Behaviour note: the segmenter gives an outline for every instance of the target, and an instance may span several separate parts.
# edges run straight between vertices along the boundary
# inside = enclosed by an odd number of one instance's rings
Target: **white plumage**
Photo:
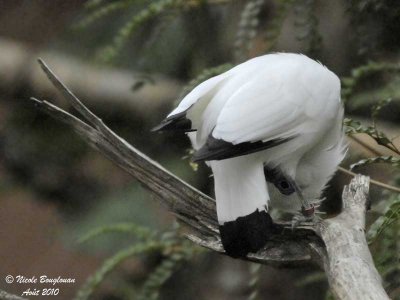
[[[243,145],[255,148],[250,151],[240,151],[228,158],[216,155],[206,156],[211,158],[209,163],[214,175],[218,220],[222,224],[250,214],[256,210],[267,210],[270,199],[273,206],[291,211],[297,210],[301,207],[298,193],[283,195],[272,182],[267,182],[264,172],[264,167],[279,170],[285,177],[294,181],[304,198],[310,201],[319,198],[322,191],[344,157],[346,145],[342,128],[343,108],[340,102],[340,82],[337,76],[321,64],[303,55],[284,53],[277,53],[254,58],[200,84],[182,100],[178,107],[169,114],[166,120],[173,121],[175,116],[184,117],[191,121],[191,129],[196,131],[188,133],[195,150],[205,149],[212,154],[214,148],[209,147],[210,138],[224,143],[224,148],[228,142],[235,149]],[[280,141],[270,147],[258,146],[271,141]]]

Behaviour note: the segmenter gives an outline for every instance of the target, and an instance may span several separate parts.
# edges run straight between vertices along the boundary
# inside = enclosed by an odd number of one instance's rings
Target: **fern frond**
[[[142,300],[155,300],[159,298],[160,289],[165,282],[171,277],[175,270],[179,268],[181,261],[180,259],[176,259],[176,257],[168,257],[163,260],[160,264],[148,277],[143,285],[142,290],[137,299]]]
[[[295,1],[293,0],[276,0],[275,3],[275,8],[274,15],[268,25],[265,31],[265,38],[267,45],[266,52],[271,51],[274,47],[279,37],[284,22],[286,18],[292,3]]]
[[[390,202],[384,214],[380,217],[371,225],[369,231],[368,229],[367,237],[369,244],[373,243],[380,234],[387,228],[396,221],[400,219],[400,196],[397,196]]]
[[[389,164],[395,167],[400,167],[400,158],[398,158],[391,156],[378,156],[380,157],[375,157],[363,159],[359,161],[356,163],[350,165],[350,170],[352,170],[355,168],[371,164],[380,163],[384,163]]]
[[[400,245],[399,241],[400,235],[400,218],[399,216],[388,225],[385,221],[378,226],[379,227],[384,226],[383,230],[379,233],[379,243],[374,243],[373,247],[375,248],[375,260],[376,266],[383,279],[383,284],[391,299],[399,299],[398,288],[400,285]],[[398,204],[399,197],[392,199],[392,205],[400,205]],[[390,219],[390,208],[387,212]],[[373,238],[370,243],[374,241]]]
[[[345,102],[353,95],[356,88],[364,79],[369,77],[369,76],[384,72],[388,72],[391,73],[396,72],[396,73],[400,71],[400,63],[373,62],[368,62],[367,64],[354,68],[351,72],[350,76],[342,78],[342,97]]]
[[[132,234],[137,237],[141,239],[146,239],[153,238],[156,233],[148,228],[140,226],[136,224],[132,223],[119,223],[117,224],[104,226],[94,229],[83,236],[77,241],[80,243],[84,243],[94,238],[107,233],[113,233],[115,232]]]
[[[371,126],[365,127],[361,125],[361,123],[350,118],[345,118],[343,123],[345,127],[345,133],[348,135],[363,133],[366,134],[375,140],[379,145],[384,146],[393,151],[397,153],[399,151],[390,139],[382,132],[377,129],[376,126]]]
[[[91,24],[100,19],[110,14],[115,11],[124,9],[130,6],[132,2],[132,0],[118,0],[105,5],[104,5],[97,9],[87,16],[77,24],[73,27],[76,29],[82,29],[87,27]]]
[[[184,262],[190,260],[196,252],[195,247],[188,241],[177,236],[175,230],[164,235],[163,239],[163,243],[165,247],[163,253],[165,257],[152,273],[147,278],[138,297],[139,300],[156,300],[159,298],[160,290],[167,280],[172,276],[175,271],[177,271]],[[169,246],[166,246],[166,242],[168,242]]]
[[[92,294],[95,289],[104,279],[104,278],[122,262],[126,259],[135,255],[152,252],[163,247],[161,244],[156,242],[151,241],[149,242],[141,243],[120,251],[113,256],[107,259],[103,264],[100,269],[96,271],[93,275],[88,278],[86,282],[79,290],[74,300],[87,300]]]
[[[316,7],[316,0],[296,0],[295,3],[295,14],[296,18],[295,23],[300,30],[297,35],[298,40],[303,41],[307,43],[306,52],[309,55],[313,58],[318,58],[320,51],[322,47],[322,37],[320,33],[318,28],[319,22],[317,15],[315,11]]]
[[[129,38],[138,28],[149,20],[161,14],[166,10],[172,8],[180,6],[183,0],[159,0],[154,2],[149,5],[144,9],[130,19],[118,32],[114,38],[113,45],[104,48],[100,55],[101,59],[108,62],[115,58],[117,54],[119,54]]]
[[[251,49],[253,40],[257,33],[257,29],[259,25],[259,18],[261,9],[265,2],[265,0],[249,0],[246,4],[241,14],[240,18],[234,46],[234,56],[236,62],[241,62],[247,59],[249,50]]]

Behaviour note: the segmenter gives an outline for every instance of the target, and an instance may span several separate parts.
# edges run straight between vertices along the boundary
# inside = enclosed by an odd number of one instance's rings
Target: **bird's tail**
[[[235,258],[244,257],[250,252],[255,253],[259,251],[266,243],[270,234],[275,229],[270,215],[264,210],[262,211],[256,210],[252,213],[243,217],[239,217],[235,220],[226,222],[219,226],[220,234],[222,243],[225,250],[228,255]]]
[[[256,252],[264,246],[274,228],[272,220],[270,216],[267,212],[267,205],[269,197],[262,164],[253,163],[250,156],[245,156],[219,161],[211,161],[210,164],[212,168],[214,176],[216,198],[217,202],[217,213],[222,244],[227,254],[233,257],[241,257],[245,256],[250,252]]]

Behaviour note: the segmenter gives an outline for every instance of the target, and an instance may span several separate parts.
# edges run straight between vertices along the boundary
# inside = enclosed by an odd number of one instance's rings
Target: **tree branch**
[[[372,257],[369,251],[365,235],[365,218],[367,203],[367,197],[369,189],[369,177],[358,175],[351,181],[350,185],[345,187],[342,195],[343,203],[343,211],[337,217],[325,220],[317,225],[317,233],[321,236],[325,243],[326,247],[326,253],[324,262],[324,266],[331,289],[337,299],[389,299],[381,284],[381,278],[374,265]]]
[[[189,185],[166,170],[160,165],[133,147],[113,132],[74,95],[53,73],[42,60],[39,60],[40,65],[53,84],[80,114],[81,119],[69,113],[46,101],[31,98],[38,108],[52,117],[65,123],[72,128],[88,143],[134,177],[174,214],[178,220],[186,224],[191,230],[188,238],[199,245],[218,252],[223,253],[216,220],[215,201]],[[354,206],[360,207],[364,205],[363,210],[357,210],[357,217],[364,220],[365,216],[358,215],[365,212],[365,204],[369,181],[364,177],[356,177],[344,191],[345,212],[332,220],[321,221],[316,227],[311,224],[306,224],[294,230],[290,230],[290,224],[279,223],[277,232],[271,236],[264,249],[255,254],[250,254],[243,259],[269,265],[291,267],[312,263],[316,263],[325,269],[332,287],[339,290],[334,294],[346,299],[361,299],[352,297],[349,290],[349,297],[340,292],[343,282],[349,280],[349,284],[357,277],[350,279],[345,270],[337,270],[335,262],[345,260],[348,254],[336,246],[345,243],[354,243],[349,239],[353,233],[357,243],[354,247],[359,248],[358,256],[353,252],[354,257],[366,262],[365,271],[370,271],[372,275],[367,278],[374,278],[378,276],[372,262],[365,239],[364,232],[359,232],[360,224],[353,224],[347,215],[352,212]],[[348,235],[339,234],[341,227],[349,232]],[[338,275],[343,276],[342,282],[332,277]],[[357,196],[352,201],[351,196]],[[372,299],[386,299],[381,297]],[[364,240],[358,243],[358,239]]]

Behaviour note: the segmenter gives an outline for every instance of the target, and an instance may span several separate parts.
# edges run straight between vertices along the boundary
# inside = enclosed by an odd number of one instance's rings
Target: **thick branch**
[[[284,224],[279,225],[280,230],[271,236],[265,247],[256,254],[251,254],[245,259],[277,266],[296,266],[312,262],[316,263],[325,268],[333,292],[340,299],[364,299],[368,295],[370,299],[388,299],[380,284],[379,277],[373,264],[364,235],[365,215],[365,207],[369,184],[369,178],[358,176],[345,188],[343,196],[344,206],[344,212],[335,218],[322,221],[314,227],[310,225],[301,227],[293,231]],[[186,223],[193,233],[187,236],[197,244],[212,250],[223,253],[216,222],[215,201],[187,184],[166,170],[161,166],[130,145],[112,131],[95,115],[70,91],[60,82],[43,61],[39,61],[42,68],[54,85],[80,114],[82,119],[76,117],[48,102],[32,98],[37,107],[46,113],[70,126],[86,141],[134,177],[147,189],[156,195],[159,200],[182,222]]]
[[[329,281],[330,287],[337,299],[375,299],[380,300],[389,299],[381,284],[381,278],[374,265],[365,236],[365,216],[367,204],[367,197],[369,189],[369,177],[358,175],[351,181],[350,185],[345,187],[342,195],[343,203],[343,210],[341,214],[334,218],[328,219],[322,222],[317,225],[317,231],[325,242],[327,255],[325,257],[324,267]]]

